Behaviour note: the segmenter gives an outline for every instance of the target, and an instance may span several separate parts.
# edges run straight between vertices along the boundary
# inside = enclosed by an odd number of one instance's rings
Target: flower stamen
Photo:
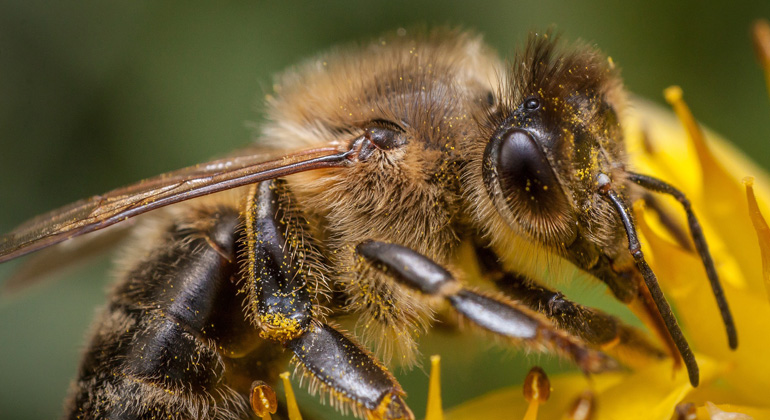
[[[255,414],[263,420],[272,420],[271,414],[274,414],[277,410],[277,402],[276,395],[273,389],[263,381],[255,381],[252,385],[250,400],[251,407]]]
[[[440,355],[434,355],[430,357],[431,365],[431,372],[429,382],[429,389],[427,407],[425,420],[442,420],[444,419],[441,396],[440,373]]]
[[[696,408],[694,404],[690,402],[686,403],[681,403],[676,406],[675,411],[675,420],[697,420],[697,415]]]
[[[539,406],[547,401],[550,395],[550,381],[542,368],[535,366],[527,374],[523,387],[523,393],[526,400],[529,404],[523,420],[536,420]]]
[[[289,420],[302,420],[297,401],[291,384],[289,379],[290,375],[289,372],[285,372],[279,375],[283,383],[289,418]]]

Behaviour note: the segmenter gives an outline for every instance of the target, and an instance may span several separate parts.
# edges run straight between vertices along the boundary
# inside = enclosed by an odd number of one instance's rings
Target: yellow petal
[[[753,186],[754,182],[754,178],[747,177],[744,181],[746,188],[747,199],[749,208],[749,215],[757,235],[762,258],[762,267],[764,284],[769,297],[770,297],[770,230],[759,208]]]
[[[711,157],[703,159],[714,161],[714,156],[719,156],[718,168],[708,181],[701,179],[701,165],[687,135],[679,123],[669,114],[651,105],[639,102],[635,106],[640,112],[629,119],[629,151],[634,170],[662,178],[683,191],[691,200],[695,212],[702,224],[717,267],[728,266],[730,271],[739,274],[724,279],[743,289],[751,282],[753,287],[762,283],[761,267],[756,264],[760,257],[759,247],[753,242],[755,237],[753,227],[746,216],[748,210],[739,180],[748,173],[758,174],[756,183],[759,206],[765,212],[767,208],[767,200],[770,196],[770,185],[765,173],[712,133],[704,130],[706,147],[700,146],[701,154]],[[668,201],[669,213],[683,222],[682,208],[674,202]],[[639,132],[644,128],[648,133],[646,141],[652,145],[653,154],[645,153],[646,148],[641,145],[643,138]]]
[[[445,420],[494,419],[522,419],[529,405],[524,398],[521,386],[500,389],[468,402],[445,413]],[[557,419],[562,417],[569,409],[574,400],[583,390],[592,389],[596,392],[602,391],[623,380],[625,375],[620,373],[611,373],[593,376],[589,379],[579,373],[573,373],[554,376],[551,381],[551,392],[549,400],[539,408],[539,418],[546,419]]]
[[[695,350],[729,365],[729,369],[724,375],[725,382],[735,389],[742,392],[747,401],[758,405],[767,404],[766,390],[770,389],[770,358],[765,356],[770,344],[770,306],[763,290],[759,289],[740,290],[727,283],[723,285],[734,317],[739,336],[739,345],[736,351],[729,350],[720,315],[700,261],[696,256],[668,242],[653,231],[641,217],[638,224],[647,242],[644,252],[656,256],[651,266],[659,276],[664,291],[675,307],[677,317],[683,325],[686,337]]]
[[[768,89],[768,93],[770,93],[770,22],[761,18],[755,22],[752,27],[752,39],[754,44],[755,52],[765,73],[766,83]]]
[[[589,378],[577,373],[558,375],[551,380],[552,388],[550,399],[539,408],[539,419],[562,419],[569,411],[571,406],[584,390],[591,390],[596,396],[597,408],[594,420],[622,419],[627,420],[669,420],[676,406],[692,389],[685,371],[681,370],[672,377],[671,364],[668,360],[653,364],[649,368],[632,373],[616,373],[597,375]],[[447,420],[488,419],[515,419],[523,417],[529,405],[523,397],[521,386],[500,390],[464,404],[448,412],[445,416]],[[703,355],[696,355],[701,369],[702,384],[706,385],[713,381],[720,372],[718,364]]]
[[[640,370],[627,376],[625,380],[609,388],[598,395],[597,400],[598,407],[596,420],[610,419],[641,420],[669,420],[677,404],[681,402],[692,390],[687,373],[683,368],[672,374],[670,362],[661,362],[650,366],[648,369]],[[719,365],[709,358],[695,354],[701,371],[701,386],[708,386],[721,373]]]

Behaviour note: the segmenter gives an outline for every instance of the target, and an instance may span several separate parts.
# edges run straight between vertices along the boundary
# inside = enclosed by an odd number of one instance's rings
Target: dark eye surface
[[[557,193],[558,181],[555,176],[550,164],[536,142],[532,134],[517,127],[509,130],[502,135],[497,168],[501,187],[507,198],[525,202],[528,207],[539,208],[547,205]]]
[[[492,92],[488,92],[486,96],[486,101],[489,106],[491,106],[495,105],[495,97],[493,93]]]
[[[541,104],[541,102],[539,98],[535,97],[530,97],[525,100],[523,105],[524,105],[525,110],[530,111],[534,111],[540,108]]]
[[[376,125],[365,129],[365,137],[369,140],[378,148],[382,150],[389,150],[404,145],[406,142],[406,138],[404,135],[404,130],[393,122],[377,120]]]

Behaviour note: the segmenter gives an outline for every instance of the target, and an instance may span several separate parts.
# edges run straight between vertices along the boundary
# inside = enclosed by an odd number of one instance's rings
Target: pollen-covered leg
[[[650,359],[661,359],[667,354],[651,343],[643,332],[625,324],[617,318],[597,309],[584,306],[568,300],[562,293],[548,289],[521,275],[504,271],[495,254],[488,248],[476,246],[476,254],[485,276],[509,297],[546,316],[561,329],[572,335],[577,337],[611,355],[625,364],[633,366],[646,364]]]
[[[456,311],[476,325],[496,335],[518,340],[537,346],[543,345],[566,354],[585,372],[598,372],[616,367],[615,362],[602,353],[589,347],[586,343],[559,330],[539,314],[517,303],[501,297],[493,297],[466,289],[449,271],[413,250],[398,245],[381,242],[369,241],[358,245],[357,250],[367,260],[383,271],[388,271],[395,280],[426,295],[442,297],[447,300]]]
[[[294,360],[305,378],[309,379],[311,392],[321,391],[329,396],[331,404],[344,412],[350,410],[358,417],[375,420],[413,419],[413,415],[403,400],[404,392],[393,376],[371,355],[341,333],[316,319],[309,289],[313,273],[308,272],[313,265],[306,264],[305,255],[316,253],[311,242],[298,229],[297,217],[285,203],[288,192],[279,181],[268,181],[253,187],[246,215],[246,272],[250,314],[262,337],[282,344],[294,353]]]

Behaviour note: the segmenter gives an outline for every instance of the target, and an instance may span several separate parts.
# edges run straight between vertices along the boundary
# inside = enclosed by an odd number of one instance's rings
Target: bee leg
[[[663,359],[667,354],[651,343],[641,331],[625,324],[617,318],[597,309],[584,306],[566,299],[562,293],[544,287],[522,275],[504,271],[496,254],[489,248],[477,245],[475,249],[478,261],[485,276],[509,297],[546,316],[561,329],[599,348],[628,365],[643,364],[650,359]]]
[[[399,245],[374,241],[366,241],[356,247],[358,253],[380,270],[387,271],[397,282],[430,296],[437,296],[446,299],[457,312],[476,325],[496,335],[518,340],[538,346],[544,345],[566,354],[586,373],[594,373],[615,368],[616,362],[601,352],[591,348],[583,341],[576,337],[564,333],[540,315],[518,303],[501,297],[493,297],[469,290],[462,285],[451,273],[425,256],[411,249]]]
[[[297,237],[298,233],[283,200],[287,192],[281,181],[266,181],[252,188],[246,214],[246,267],[249,313],[263,338],[280,343],[293,352],[299,368],[311,381],[310,390],[319,389],[329,393],[333,402],[343,411],[350,410],[360,417],[370,419],[414,419],[413,415],[403,400],[404,392],[396,380],[383,365],[361,347],[332,327],[315,319],[308,286],[308,270],[302,256],[313,250],[306,248],[298,250],[297,246],[308,247],[312,245]]]
[[[414,415],[403,400],[405,393],[391,373],[368,352],[331,326],[314,321],[303,334],[294,339],[286,341],[284,345],[295,353],[295,358],[305,375],[309,374],[311,378],[311,389],[319,387],[331,394],[332,398],[343,404],[342,411],[349,409],[358,417],[370,419],[414,419]]]

